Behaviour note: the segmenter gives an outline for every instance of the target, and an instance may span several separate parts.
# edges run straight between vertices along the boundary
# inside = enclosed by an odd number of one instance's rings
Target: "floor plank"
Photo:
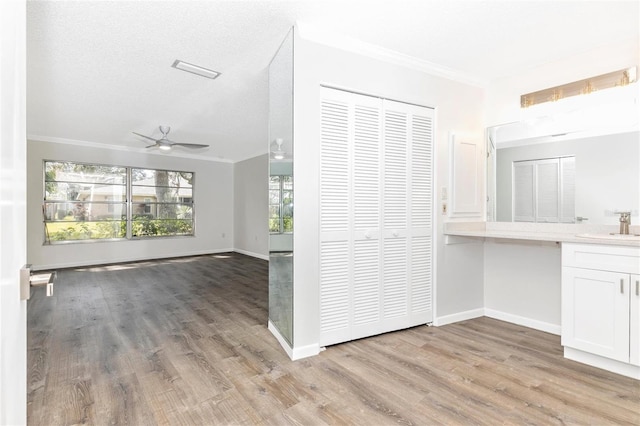
[[[486,317],[441,327],[418,327],[333,346],[315,357],[291,362],[266,327],[268,314],[268,262],[229,252],[225,254],[59,270],[54,297],[47,298],[37,290],[28,303],[28,421],[30,425],[111,424],[139,425],[262,424],[268,425],[489,424],[617,424],[640,425],[640,382],[564,359],[559,337]]]

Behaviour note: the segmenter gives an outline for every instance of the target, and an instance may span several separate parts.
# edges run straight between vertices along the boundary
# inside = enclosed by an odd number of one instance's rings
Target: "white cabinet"
[[[640,248],[584,244],[562,244],[562,343],[565,348],[565,356],[634,377],[640,378],[640,369],[632,367],[640,365]],[[614,360],[613,364],[603,360]]]

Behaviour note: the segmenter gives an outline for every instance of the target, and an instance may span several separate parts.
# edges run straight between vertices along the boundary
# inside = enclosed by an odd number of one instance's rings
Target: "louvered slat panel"
[[[530,162],[515,162],[513,165],[513,207],[514,221],[525,222],[535,222],[535,207],[534,165]]]
[[[431,168],[432,146],[432,120],[430,117],[413,115],[412,120],[411,175],[411,210],[410,214],[412,227],[420,227],[431,228],[432,204],[432,172]]]
[[[431,261],[432,254],[431,249],[431,236],[424,236],[422,237],[413,237],[411,240],[411,277],[410,281],[411,291],[411,306],[410,308],[412,313],[422,312],[431,310],[432,302],[432,295],[431,291],[432,287],[431,276],[432,278]]]
[[[559,204],[560,197],[559,190],[559,159],[551,160],[539,160],[536,164],[536,192],[537,190],[536,205],[537,209],[536,214],[536,222],[559,222],[559,213],[560,215]]]
[[[379,228],[380,214],[380,178],[379,165],[380,135],[380,108],[357,105],[355,109],[354,155],[353,176],[354,220],[355,229]]]
[[[354,242],[353,279],[353,294],[354,324],[359,325],[376,322],[380,321],[380,317],[379,266],[379,240],[362,240]]]
[[[384,114],[384,217],[384,228],[406,229],[407,223],[407,113],[386,110]]]
[[[560,221],[566,223],[571,223],[575,222],[575,157],[566,157],[560,159],[561,175],[560,193],[561,197],[561,210]]]
[[[389,318],[408,315],[407,296],[407,242],[405,238],[384,239],[384,251],[383,294],[384,306],[383,310],[385,318]]]
[[[321,232],[348,231],[349,195],[348,167],[349,163],[348,147],[349,129],[349,105],[345,102],[336,101],[323,99],[321,105],[321,153],[320,166],[321,170],[320,193],[321,200],[320,205]]]
[[[348,241],[321,242],[320,258],[321,256],[320,269],[320,320],[321,332],[329,332],[335,330],[349,327],[349,285],[347,272],[349,267],[348,245]]]

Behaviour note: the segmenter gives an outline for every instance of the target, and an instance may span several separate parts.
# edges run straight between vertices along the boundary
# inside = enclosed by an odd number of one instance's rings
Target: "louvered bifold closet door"
[[[431,321],[432,214],[432,178],[433,110],[327,88],[321,88],[320,185],[320,344],[324,346],[412,326]]]
[[[433,114],[431,109],[402,103],[385,100],[383,126],[383,244],[383,332],[428,322],[432,320],[431,294],[432,218],[432,136]]]
[[[327,345],[377,333],[380,326],[380,266],[379,232],[380,227],[379,176],[380,118],[381,99],[330,89],[323,87],[321,105],[320,212],[320,279],[321,345]]]

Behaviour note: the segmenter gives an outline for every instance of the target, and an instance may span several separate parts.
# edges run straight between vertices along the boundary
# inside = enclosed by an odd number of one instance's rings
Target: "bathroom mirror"
[[[269,296],[269,321],[283,339],[293,347],[293,206],[294,190],[293,157],[293,32],[290,30],[269,66],[269,173],[268,180],[269,202]]]
[[[487,129],[487,202],[487,221],[507,222],[583,223],[597,225],[618,223],[618,215],[614,211],[632,211],[632,223],[638,223],[640,196],[640,134],[637,130],[616,133],[600,134],[576,131],[551,135],[531,128],[531,124],[513,123]],[[551,210],[557,209],[556,214],[524,215],[517,210],[542,211],[551,199]],[[550,191],[542,189],[545,184],[556,188]]]

